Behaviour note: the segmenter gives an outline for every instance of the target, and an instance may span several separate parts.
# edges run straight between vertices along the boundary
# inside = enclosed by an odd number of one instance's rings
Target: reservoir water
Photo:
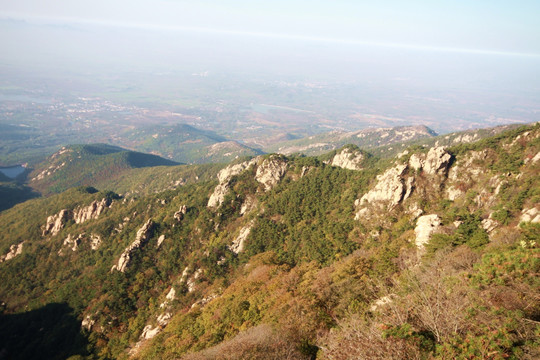
[[[14,166],[4,167],[0,167],[0,172],[1,172],[6,176],[13,179],[20,175],[21,174],[27,169],[21,165],[16,165]]]

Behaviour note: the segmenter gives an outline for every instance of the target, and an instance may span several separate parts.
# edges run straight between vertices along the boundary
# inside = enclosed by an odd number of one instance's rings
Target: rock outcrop
[[[166,298],[168,301],[172,301],[174,300],[176,296],[176,292],[174,288],[175,287],[171,287],[171,288],[167,295],[166,294]]]
[[[425,246],[429,241],[432,234],[438,230],[441,224],[440,218],[435,214],[420,216],[417,221],[416,226],[414,230],[416,236],[415,243],[418,249],[419,250],[423,250]]]
[[[362,170],[362,162],[364,159],[364,155],[360,151],[356,151],[346,148],[334,156],[332,160],[331,165],[351,170]]]
[[[476,177],[485,171],[485,167],[481,165],[483,161],[485,161],[488,155],[488,150],[483,150],[481,151],[472,151],[468,152],[466,157],[464,157],[459,161],[449,170],[448,174],[448,178],[452,181],[457,181],[461,178],[466,178],[468,179]]]
[[[152,339],[154,337],[161,331],[161,328],[158,326],[154,328],[152,325],[146,325],[144,328],[140,338],[144,340]]]
[[[63,241],[63,246],[68,247],[70,247],[73,252],[77,251],[78,247],[80,244],[83,238],[84,234],[80,234],[75,238],[70,234],[68,234],[67,238]],[[59,250],[59,255],[60,255],[64,254],[63,253],[62,249]]]
[[[271,156],[263,161],[258,167],[255,175],[255,179],[260,183],[264,185],[266,191],[268,191],[274,187],[281,179],[285,173],[288,165],[285,160],[277,156]]]
[[[239,174],[248,168],[256,163],[256,159],[252,159],[252,160],[241,163],[240,164],[230,165],[223,169],[219,171],[217,175],[219,183],[214,190],[209,199],[207,206],[209,207],[216,208],[220,206],[223,202],[225,197],[229,190],[230,185],[230,181],[232,177]]]
[[[409,161],[409,165],[412,169],[419,170],[423,170],[423,172],[429,175],[446,175],[448,171],[452,158],[452,157],[444,148],[440,147],[432,147],[427,154],[414,154],[410,157]]]
[[[111,268],[111,271],[117,270],[121,272],[125,272],[131,261],[132,254],[143,246],[148,241],[152,234],[154,225],[153,221],[150,218],[137,232],[135,241],[128,247],[124,251],[119,258],[118,263]]]
[[[240,209],[240,215],[244,215],[249,212],[253,210],[257,207],[257,200],[255,197],[255,196],[248,195],[242,204],[242,205]]]
[[[160,248],[162,244],[165,239],[165,234],[164,236],[163,234],[159,236],[156,244],[156,248]]]
[[[110,200],[104,198],[99,201],[95,200],[90,205],[83,207],[79,207],[72,211],[68,209],[63,209],[57,214],[48,217],[46,223],[43,228],[42,236],[51,235],[53,236],[59,233],[60,230],[64,228],[66,223],[70,220],[74,220],[76,224],[80,224],[92,219],[97,219],[102,212],[111,205]]]
[[[498,226],[498,222],[496,221],[492,218],[492,214],[490,214],[490,215],[487,219],[483,219],[481,223],[483,229],[489,234],[493,232],[496,228]]]
[[[182,205],[177,212],[174,213],[174,219],[178,221],[179,222],[183,220],[184,216],[187,212],[187,207],[186,205]]]
[[[101,246],[102,242],[101,236],[96,234],[91,234],[90,237],[90,242],[91,248],[92,250],[96,250]]]
[[[382,174],[377,176],[377,182],[374,187],[354,203],[358,210],[354,218],[357,220],[369,215],[374,207],[380,210],[384,209],[391,210],[411,196],[415,188],[417,183],[414,172],[422,170],[425,175],[434,178],[425,183],[439,188],[446,178],[453,157],[441,147],[435,147],[430,149],[427,154],[413,154],[405,164],[399,163],[387,170]]]
[[[524,209],[520,217],[520,222],[525,222],[540,223],[540,211],[536,208],[532,208],[528,209]]]
[[[241,229],[239,234],[233,242],[229,247],[229,249],[233,252],[237,254],[243,251],[244,249],[245,242],[251,231],[252,225],[253,224],[249,224],[249,225],[244,227]]]
[[[201,270],[200,268],[196,270],[191,277],[187,279],[186,284],[188,288],[188,292],[192,292],[195,290],[196,282],[201,276],[202,274],[202,268]],[[182,278],[184,278],[184,272],[182,275]]]
[[[63,242],[63,247],[69,247],[73,252],[77,251],[79,247],[85,239],[90,242],[90,246],[92,250],[96,250],[100,247],[102,240],[100,235],[95,234],[91,234],[89,237],[84,234],[86,233],[80,233],[77,237],[73,237],[70,233],[67,237]],[[64,248],[63,248],[58,251],[58,255],[62,256],[65,255]]]
[[[389,208],[392,208],[398,204],[403,198],[406,188],[403,176],[407,169],[406,163],[401,165],[397,165],[387,170],[381,175],[377,176],[377,183],[374,188],[362,196],[358,202],[357,200],[357,205],[364,206],[371,204],[379,204],[377,205],[387,204]]]
[[[103,199],[99,201],[95,200],[89,205],[85,207],[81,207],[77,208],[73,211],[73,218],[76,223],[80,224],[92,219],[97,219],[102,212],[111,205],[111,201],[107,198],[103,198]]]
[[[231,165],[221,170],[217,175],[219,183],[215,188],[209,199],[207,206],[213,208],[219,207],[223,202],[225,197],[229,191],[230,187],[230,181],[234,175],[235,176],[241,173],[252,166],[257,166],[255,178],[258,182],[264,185],[265,191],[268,191],[278,183],[284,175],[288,166],[287,162],[279,156],[273,155],[261,161],[262,157],[258,157],[254,159],[239,164]]]
[[[67,221],[71,218],[72,214],[70,210],[64,209],[57,214],[48,217],[45,225],[43,229],[42,236],[50,235],[54,236],[58,234],[60,230],[64,228]]]
[[[211,301],[219,297],[218,296],[217,294],[212,294],[199,300],[192,304],[191,309],[193,309],[197,307],[203,307],[209,303]]]
[[[0,263],[10,260],[21,254],[22,254],[23,248],[23,244],[25,243],[21,243],[19,244],[15,244],[10,246],[10,250],[6,255],[0,256]]]
[[[89,315],[88,315],[82,320],[81,324],[81,328],[82,327],[89,331],[91,330],[93,326],[96,322],[96,320],[92,319],[93,318]]]

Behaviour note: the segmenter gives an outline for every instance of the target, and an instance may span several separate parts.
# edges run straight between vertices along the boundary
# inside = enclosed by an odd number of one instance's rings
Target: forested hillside
[[[13,359],[356,359],[537,359],[540,355],[540,125],[518,127],[479,141],[447,147],[406,147],[394,158],[379,157],[350,145],[318,157],[269,155],[237,160],[223,168],[216,166],[184,168],[181,182],[175,185],[169,167],[127,170],[107,183],[106,174],[115,161],[95,163],[91,171],[103,174],[102,186],[61,182],[54,183],[70,189],[48,197],[29,200],[0,213],[0,358]],[[152,178],[151,191],[142,189]],[[130,170],[139,177],[130,180]]]

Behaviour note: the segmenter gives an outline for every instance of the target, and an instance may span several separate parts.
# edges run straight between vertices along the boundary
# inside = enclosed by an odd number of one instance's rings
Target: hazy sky
[[[263,0],[91,0],[0,0],[0,18],[23,19],[40,23],[96,23],[125,27],[241,33],[264,36],[322,39],[333,41],[353,41],[398,46],[435,48],[447,50],[463,50],[526,54],[540,56],[540,0],[407,0],[388,0],[374,1],[352,0]]]

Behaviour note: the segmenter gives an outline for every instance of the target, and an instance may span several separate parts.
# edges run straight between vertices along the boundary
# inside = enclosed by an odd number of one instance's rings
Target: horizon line
[[[411,50],[462,53],[480,55],[490,55],[507,56],[540,58],[540,53],[527,53],[523,52],[481,49],[459,48],[444,46],[437,46],[417,44],[367,41],[353,38],[341,38],[278,33],[244,31],[240,30],[223,29],[169,25],[164,25],[108,21],[76,18],[58,17],[46,17],[31,15],[24,16],[19,14],[7,13],[0,12],[0,21],[22,21],[30,25],[46,26],[69,25],[90,25],[94,26],[157,31],[182,32],[194,32],[214,34],[221,34],[237,36],[247,36],[291,40],[345,44],[407,49]]]

